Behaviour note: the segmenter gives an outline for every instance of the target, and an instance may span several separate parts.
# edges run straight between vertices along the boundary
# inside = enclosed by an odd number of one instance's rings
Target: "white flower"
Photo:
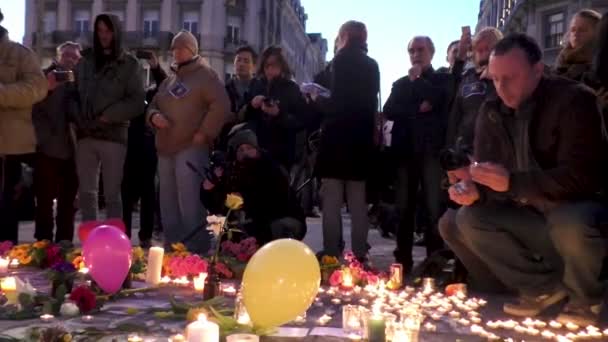
[[[61,305],[60,310],[60,314],[63,316],[72,317],[77,315],[81,312],[80,311],[78,307],[75,303],[70,301],[66,301]]]
[[[226,218],[222,216],[217,216],[213,215],[207,217],[207,230],[211,232],[215,237],[219,236],[220,233],[225,222]]]
[[[15,277],[16,283],[16,290],[19,294],[23,293],[27,294],[31,296],[35,296],[36,294],[36,290],[31,284],[29,280],[26,280],[26,282],[23,282],[22,280],[17,277]]]

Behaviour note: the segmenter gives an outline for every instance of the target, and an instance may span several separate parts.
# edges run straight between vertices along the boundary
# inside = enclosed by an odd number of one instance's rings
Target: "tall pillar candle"
[[[161,279],[161,273],[163,262],[164,253],[164,249],[160,247],[151,247],[149,251],[147,269],[146,282],[150,284],[155,285],[159,284]]]

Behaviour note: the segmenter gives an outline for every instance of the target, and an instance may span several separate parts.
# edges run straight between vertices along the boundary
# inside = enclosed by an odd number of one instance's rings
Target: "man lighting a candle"
[[[607,223],[608,211],[602,203],[605,180],[607,148],[601,128],[604,123],[599,113],[594,94],[585,87],[570,81],[543,75],[542,51],[534,40],[523,34],[512,34],[496,44],[490,59],[489,72],[497,92],[497,97],[487,99],[478,115],[474,143],[474,160],[467,176],[449,189],[450,199],[464,206],[457,214],[456,222],[470,247],[505,285],[519,293],[519,303],[505,303],[504,312],[517,316],[534,317],[569,296],[569,302],[557,318],[561,323],[572,322],[586,326],[598,320],[605,286],[599,279],[607,245],[600,233],[600,225]]]

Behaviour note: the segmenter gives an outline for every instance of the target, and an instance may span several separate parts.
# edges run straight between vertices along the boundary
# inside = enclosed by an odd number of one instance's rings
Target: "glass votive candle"
[[[360,311],[358,306],[350,305],[344,305],[342,308],[342,324],[343,330],[347,335],[352,334],[361,334],[362,324]]]
[[[422,289],[424,293],[431,293],[435,291],[436,285],[435,279],[430,277],[425,277],[427,278],[423,278],[422,283]]]
[[[0,275],[3,275],[7,273],[8,272],[8,268],[10,263],[10,259],[8,258],[0,258]]]
[[[237,291],[233,284],[227,283],[226,284],[222,283],[220,285],[220,293],[227,297],[232,297],[236,296]]]
[[[385,335],[387,340],[393,340],[394,332],[398,324],[397,321],[397,316],[393,314],[389,313],[384,313],[384,319],[386,327],[385,330]]]
[[[236,298],[235,303],[235,309],[234,314],[238,324],[245,325],[250,325],[251,323],[250,317],[247,311],[241,294],[239,293]]]

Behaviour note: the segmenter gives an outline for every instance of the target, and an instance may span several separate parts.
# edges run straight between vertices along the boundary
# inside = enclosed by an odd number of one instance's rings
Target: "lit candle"
[[[436,330],[436,326],[433,324],[429,322],[428,322],[424,325],[424,329],[429,332],[435,332]]]
[[[398,289],[402,287],[403,271],[403,265],[398,263],[393,263],[390,267],[390,278],[391,284],[393,287],[393,289]]]
[[[534,327],[540,329],[542,329],[546,327],[547,325],[547,323],[543,321],[539,320],[536,320],[534,323]]]
[[[169,284],[171,282],[171,278],[167,276],[165,276],[161,278],[160,283],[163,284]]]
[[[502,326],[506,329],[510,329],[511,330],[518,326],[517,322],[516,322],[512,320],[509,320],[505,322],[502,322]]]
[[[84,275],[88,274],[89,273],[89,269],[86,267],[82,267],[78,272]]]
[[[143,338],[135,334],[128,336],[127,342],[143,342]]]
[[[207,273],[200,273],[198,276],[193,279],[193,283],[195,291],[199,292],[203,292],[204,291],[205,283],[207,277]],[[162,278],[161,281],[162,283]]]
[[[423,278],[422,285],[423,289],[423,293],[431,293],[435,291],[435,280],[434,278],[426,277],[428,278]]]
[[[579,329],[579,326],[571,322],[569,322],[565,325],[566,329],[567,329],[571,331],[575,331]]]
[[[527,328],[523,326],[519,325],[515,326],[513,330],[518,333],[522,334],[526,332],[527,330]]]
[[[331,301],[332,303],[337,305],[341,304],[341,300],[338,298],[333,298]]]
[[[482,322],[481,318],[477,317],[471,317],[470,319],[472,323],[476,324],[480,324]]]
[[[306,317],[301,315],[297,316],[294,320],[294,323],[298,324],[302,324],[306,323]]]
[[[44,322],[52,322],[50,321],[54,320],[54,316],[50,314],[44,314],[40,316],[40,319]]]
[[[13,277],[5,277],[7,278],[2,278],[0,281],[0,287],[4,293],[7,299],[7,304],[17,304],[18,302],[18,297],[16,285],[16,279]]]
[[[18,268],[19,266],[19,261],[16,259],[12,259],[10,263],[10,268]]]
[[[240,312],[237,319],[237,323],[243,325],[249,325],[251,324],[251,320],[249,315],[244,309],[243,312]]]
[[[603,335],[608,337],[608,329],[607,329],[603,331]]]
[[[331,321],[332,319],[332,317],[326,314],[325,314],[318,319],[318,323],[321,325],[325,325]]]
[[[541,332],[537,329],[533,328],[528,328],[526,332],[529,335],[534,336],[538,336],[540,333]]]
[[[351,290],[354,286],[354,282],[353,277],[349,269],[345,269],[343,272],[342,276],[342,280],[341,287],[343,290]]]
[[[156,285],[160,283],[162,267],[163,264],[164,250],[162,247],[151,247],[149,250],[147,268],[146,282],[149,284]]]
[[[94,319],[93,316],[89,315],[83,315],[81,318],[82,321],[85,322],[90,322]]]
[[[182,334],[176,334],[178,335],[174,335],[169,338],[169,342],[186,342],[185,336],[181,335]]]
[[[483,335],[481,334],[485,333],[485,329],[482,327],[476,324],[475,324],[470,327],[471,334],[472,333],[478,335]]]
[[[234,334],[226,337],[226,342],[259,342],[259,336],[251,334]]]
[[[225,296],[229,297],[233,297],[235,296],[237,291],[235,287],[231,284],[227,284],[225,285],[220,285],[221,289],[221,291]]]
[[[367,299],[363,298],[359,300],[359,303],[363,305],[365,305],[369,304],[369,301]]]
[[[544,330],[541,334],[542,337],[544,338],[551,339],[555,338],[556,334],[549,330]]]
[[[437,321],[441,319],[442,315],[437,313],[433,313],[432,315],[431,313],[431,318],[435,321]]]
[[[8,268],[10,261],[8,258],[0,258],[0,274],[5,274],[8,272]]]
[[[190,323],[186,328],[186,334],[188,342],[219,342],[219,326],[213,322],[209,322],[205,314],[199,314],[197,321]]]
[[[563,325],[559,322],[552,320],[551,322],[550,320],[549,326],[553,328],[558,329],[562,328]]]
[[[523,322],[523,325],[528,326],[526,327],[534,326],[535,322],[530,318],[526,318]]]
[[[599,332],[600,330],[600,329],[594,326],[591,325],[586,327],[586,330],[590,332]]]
[[[385,342],[386,338],[386,325],[383,317],[380,311],[377,307],[373,307],[373,312],[368,322],[368,338],[369,342]]]
[[[451,311],[450,313],[449,311],[449,316],[453,318],[459,318],[461,314],[459,313],[461,312],[455,311]]]

